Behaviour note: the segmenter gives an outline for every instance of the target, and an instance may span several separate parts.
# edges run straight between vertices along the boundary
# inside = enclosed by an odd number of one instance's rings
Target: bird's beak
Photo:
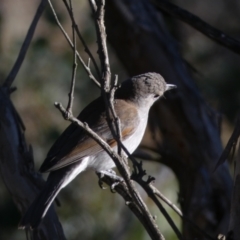
[[[166,90],[164,91],[166,91],[177,88],[177,86],[172,84],[167,84],[166,86]]]

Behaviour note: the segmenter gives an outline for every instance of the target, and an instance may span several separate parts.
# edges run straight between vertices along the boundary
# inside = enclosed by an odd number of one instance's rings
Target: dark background
[[[58,101],[66,104],[70,84],[72,65],[72,52],[55,23],[50,10],[47,9],[39,22],[35,35],[24,62],[14,84],[18,89],[12,96],[13,101],[26,127],[26,134],[27,142],[33,146],[36,168],[38,169],[52,143],[68,124],[54,107],[53,102]],[[239,56],[217,44],[185,24],[164,14],[169,30],[178,42],[183,57],[192,69],[192,73],[199,89],[209,105],[222,115],[221,133],[223,145],[225,145],[230,135],[234,125],[240,104],[240,77]],[[95,174],[87,172],[83,174],[61,192],[59,196],[62,206],[58,211],[65,233],[68,239],[101,239],[115,239],[113,230],[122,226],[122,239],[149,239],[144,230],[124,205],[123,201],[117,194],[111,194],[109,190],[104,191],[99,188]],[[14,62],[36,9],[38,2],[27,0],[0,0],[0,70],[1,82],[6,77]],[[173,2],[202,18],[206,22],[237,39],[240,39],[240,2],[232,0],[222,0],[188,1],[178,0]],[[3,182],[0,179],[0,239],[26,239],[24,231],[18,231],[17,226],[20,216]],[[156,178],[156,186],[169,198],[177,204],[177,198],[178,188],[176,179],[169,169],[157,163],[144,163],[145,168]],[[88,1],[78,1],[73,1],[76,19],[80,29],[91,49],[96,55],[96,39]],[[87,77],[80,65],[78,71],[74,108],[76,116],[84,106],[99,95],[99,91]],[[112,48],[109,46],[112,74],[118,74],[120,80],[124,80],[128,75],[116,57]],[[157,214],[157,218],[162,231],[166,239],[176,239],[168,225],[149,200],[145,198],[152,211]],[[63,5],[60,1],[54,1],[55,6],[64,27],[71,33],[71,25]],[[180,226],[180,219],[168,208],[175,222]],[[83,55],[87,59],[82,47],[79,43],[78,48]]]

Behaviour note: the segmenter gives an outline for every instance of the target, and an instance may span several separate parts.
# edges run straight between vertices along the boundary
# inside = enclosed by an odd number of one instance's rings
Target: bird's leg
[[[104,178],[104,176],[108,176],[109,177],[113,180],[115,181],[111,186],[110,188],[113,193],[114,191],[114,189],[119,183],[124,181],[123,178],[118,176],[114,170],[110,169],[108,170],[104,170],[96,172],[97,176],[98,174],[99,179],[98,183],[99,183],[100,188],[105,189],[103,186],[103,183],[102,178]]]

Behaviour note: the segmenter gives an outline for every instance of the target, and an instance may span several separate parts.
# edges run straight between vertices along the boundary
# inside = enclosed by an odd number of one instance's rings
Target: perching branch
[[[115,128],[114,130],[113,123],[110,113],[115,113],[113,102],[111,104],[111,97],[109,97],[109,93],[111,88],[111,74],[109,61],[106,40],[106,35],[104,21],[104,14],[105,0],[99,0],[96,5],[95,0],[90,0],[90,4],[92,8],[93,13],[95,17],[95,22],[97,35],[98,49],[99,57],[101,62],[102,76],[102,82],[101,80],[102,88],[102,94],[105,102],[107,117],[108,124],[112,133],[114,137],[118,134],[116,129],[120,129],[119,121],[117,121],[117,115],[114,120]],[[152,226],[152,230],[157,237],[157,239],[162,239],[163,237],[158,228],[147,207],[133,184],[127,164],[127,160],[122,161],[125,159],[120,157],[113,159],[120,173],[123,177],[126,183],[134,202],[141,210]],[[116,139],[118,143],[119,149],[120,151],[121,145],[120,140],[121,136],[117,136]]]
[[[150,234],[152,231],[151,226],[149,226],[149,222],[148,221],[142,213],[141,211],[134,202],[124,181],[119,181],[116,183],[115,179],[108,175],[100,176],[98,173],[99,178],[105,183],[112,189],[112,186],[114,186],[114,191],[121,195],[125,201],[126,206],[128,207],[139,220],[142,224],[151,237],[155,239],[153,234]]]
[[[121,157],[114,151],[112,149],[108,144],[85,123],[82,122],[78,119],[71,115],[67,113],[66,109],[59,103],[55,103],[56,109],[57,107],[62,114],[65,119],[70,121],[71,122],[76,124],[86,131],[85,132],[97,142],[108,154],[113,160],[120,172],[125,171],[125,169],[122,169],[122,164],[121,166],[122,158],[126,157]],[[140,221],[145,223],[144,227],[148,232],[152,239],[158,239],[163,240],[164,238],[162,234],[159,231],[152,217],[152,215],[150,221],[149,219],[143,211],[142,213],[142,208],[140,208],[138,212],[136,209],[140,207],[136,205],[136,207],[134,207],[134,213],[136,210],[136,215],[139,216],[137,217],[145,220]],[[126,195],[129,190],[131,194],[130,195],[132,199],[132,192],[130,188],[129,188],[129,184],[126,180],[127,186],[127,188]],[[131,201],[131,205],[133,202],[135,205],[135,200],[133,197],[133,201]],[[124,159],[124,162],[128,160]],[[125,175],[129,173],[124,173]],[[157,232],[156,230],[155,228],[157,228]],[[136,198],[135,194],[134,196]]]
[[[113,88],[112,86],[110,92],[110,97],[109,101],[110,105],[110,110],[112,115],[114,119],[113,123],[114,121],[116,131],[112,131],[115,135],[115,139],[117,140],[118,152],[119,155],[122,156],[122,150],[121,152],[122,146],[122,137],[121,126],[121,122],[119,118],[116,113],[114,106],[114,99],[115,91],[117,90],[118,84],[118,77],[116,74],[115,79],[113,84]]]
[[[136,190],[131,180],[131,176],[127,164],[126,166],[127,159],[120,156],[112,150],[110,146],[94,132],[89,128],[87,124],[82,122],[71,114],[71,108],[68,112],[60,103],[55,103],[55,106],[60,110],[63,115],[65,119],[77,124],[85,130],[87,134],[95,140],[109,155],[112,158],[125,181],[128,189],[133,200],[133,204],[135,204],[147,224],[146,228],[150,236],[154,239],[164,239],[163,235],[160,232],[153,218],[147,208],[145,204]],[[109,108],[114,105],[109,103],[109,101],[114,94],[115,86],[111,89],[111,74],[106,43],[106,36],[104,24],[104,1],[99,1],[98,4],[97,11],[95,12],[96,16],[96,27],[97,31],[98,41],[102,71],[102,79],[101,83],[102,89],[102,93],[106,100],[106,105],[109,120],[111,123],[110,116],[110,112]],[[72,77],[72,85],[74,84],[74,80]],[[54,11],[53,7],[52,9],[53,13]],[[69,96],[69,102],[71,99]],[[72,104],[68,104],[69,106]],[[114,111],[112,108],[112,112]],[[107,97],[110,96],[110,98]]]

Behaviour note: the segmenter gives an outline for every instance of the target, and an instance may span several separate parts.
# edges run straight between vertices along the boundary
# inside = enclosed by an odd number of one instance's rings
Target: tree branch
[[[24,131],[22,127],[22,123],[19,121],[19,117],[14,107],[9,98],[9,94],[6,88],[0,88],[0,126],[1,124],[0,133],[0,144],[1,148],[0,155],[0,168],[1,176],[7,188],[11,195],[13,200],[19,211],[23,214],[40,191],[45,182],[40,175],[34,171],[34,163],[32,149],[27,146],[24,135]],[[51,207],[48,213],[39,227],[36,231],[29,233],[34,240],[49,239],[58,239],[65,240],[63,230],[55,212],[54,211],[54,207]]]
[[[75,28],[75,24],[71,0],[69,0],[69,15],[71,16],[72,22],[72,26],[73,44],[73,66],[72,75],[71,88],[69,94],[69,99],[67,108],[67,112],[68,114],[72,114],[72,110],[74,95],[75,82],[77,67],[77,54],[76,43]]]
[[[116,129],[120,129],[120,121],[116,120],[119,118],[116,115],[114,108],[113,100],[109,94],[111,90],[111,74],[109,61],[106,40],[106,35],[104,21],[104,14],[105,0],[101,0],[97,1],[97,5],[94,0],[90,0],[90,4],[95,18],[95,23],[97,35],[98,50],[99,58],[101,63],[102,75],[102,79],[101,83],[102,89],[102,94],[105,102],[107,117],[108,124],[111,131],[118,144],[118,148],[120,152],[121,148],[123,145],[120,140],[122,135],[117,134],[118,130]],[[114,161],[120,173],[123,177],[126,183],[134,202],[141,210],[151,225],[154,235],[159,239],[164,239],[158,228],[155,222],[143,200],[142,200],[140,195],[133,184],[127,164],[127,160],[124,158],[118,157],[120,158],[112,158]],[[114,121],[113,120],[111,116],[115,114]],[[115,128],[114,129],[113,123],[114,122]]]
[[[66,0],[63,0],[63,1],[68,12],[75,30],[78,36],[84,47],[84,49],[89,56],[89,57],[93,63],[94,66],[99,79],[101,79],[101,77],[100,72],[94,57],[93,56],[85,41],[80,32],[77,24],[76,23],[73,13],[73,11],[69,5],[68,4]]]
[[[15,79],[22,64],[28,49],[35,31],[37,24],[42,14],[45,9],[47,2],[47,0],[41,0],[35,15],[27,33],[27,34],[21,48],[17,59],[13,67],[5,81],[4,80],[3,86],[8,88],[9,89]]]
[[[15,109],[9,97],[11,90],[10,88],[17,75],[20,68],[24,60],[27,51],[29,47],[38,22],[45,8],[47,2],[46,0],[42,0],[39,5],[24,41],[16,61],[13,67],[0,90],[0,144],[1,148],[0,155],[0,170],[2,178],[14,201],[19,211],[23,214],[41,189],[44,183],[44,181],[39,174],[34,171],[34,164],[32,148],[27,146],[24,135],[25,127],[19,115]],[[52,206],[41,225],[36,231],[32,232],[26,231],[27,237],[35,240],[46,239],[58,239],[65,240],[64,232]]]
[[[144,181],[143,178],[146,174],[146,171],[142,169],[142,164],[139,164],[138,167],[138,171],[139,171],[136,175],[136,172],[132,174],[132,179],[136,181],[146,192],[148,195],[153,201],[159,209],[163,215],[166,219],[169,224],[172,228],[175,233],[179,239],[183,239],[181,232],[180,232],[175,224],[165,209],[159,201],[156,196],[153,192],[151,187],[150,184],[154,179],[153,177],[149,176],[147,181]]]
[[[103,90],[107,93],[110,93],[111,81],[111,73],[107,47],[106,40],[106,34],[104,22],[104,14],[105,0],[103,0],[97,1],[97,5],[94,0],[89,0],[91,6],[95,21],[96,30],[98,47],[98,51],[99,57],[101,64],[101,68],[102,74],[101,78],[102,88],[102,92]]]
[[[72,49],[74,49],[74,46],[66,31],[65,31],[58,18],[53,6],[51,2],[51,0],[48,0],[49,4],[54,16],[57,23],[57,24],[62,32],[67,41]],[[99,87],[100,87],[100,85],[98,81],[94,76],[91,71],[89,64],[87,66],[84,61],[81,57],[79,53],[77,51],[77,56],[84,69],[88,75],[91,80]]]
[[[219,44],[235,53],[240,54],[240,42],[237,40],[229,36],[225,33],[213,27],[209,24],[205,22],[198,17],[191,13],[165,0],[151,0],[151,1],[158,9],[162,10],[175,17],[186,23],[197,30],[202,33],[206,36]]]
[[[147,229],[150,236],[154,239],[164,239],[163,235],[160,232],[153,218],[149,212],[145,204],[142,200],[139,194],[136,190],[131,179],[129,170],[126,164],[127,160],[124,156],[120,156],[111,149],[111,148],[105,141],[89,128],[87,124],[82,122],[71,114],[71,108],[68,112],[60,103],[55,103],[55,105],[61,112],[64,118],[76,124],[84,129],[88,135],[94,139],[109,155],[113,160],[124,179],[131,195],[133,202],[140,211],[143,217],[148,224],[148,228]],[[98,39],[99,55],[101,63],[102,76],[101,83],[102,90],[102,94],[105,99],[107,114],[110,127],[111,125],[110,110],[111,106],[113,107],[113,98],[116,87],[111,88],[111,74],[108,56],[106,41],[106,36],[104,22],[104,9],[105,1],[98,1],[97,9],[95,9],[96,4],[92,1],[93,10],[96,17],[96,27]],[[74,79],[72,77],[72,87],[74,83]],[[119,122],[117,122],[118,127],[120,128]],[[108,102],[112,100],[112,105]],[[117,77],[114,82],[117,83]],[[112,112],[114,112],[114,108],[111,109]],[[113,130],[113,137],[115,134]],[[69,96],[69,102],[71,99]],[[71,106],[70,102],[68,105]],[[54,13],[54,9],[52,8],[52,9]],[[74,19],[73,22],[74,25]]]
[[[232,149],[234,150],[235,148],[240,135],[240,115],[239,115],[232,134],[228,141],[228,142],[219,159],[215,167],[214,171],[216,171],[218,167],[226,161],[229,156]]]

